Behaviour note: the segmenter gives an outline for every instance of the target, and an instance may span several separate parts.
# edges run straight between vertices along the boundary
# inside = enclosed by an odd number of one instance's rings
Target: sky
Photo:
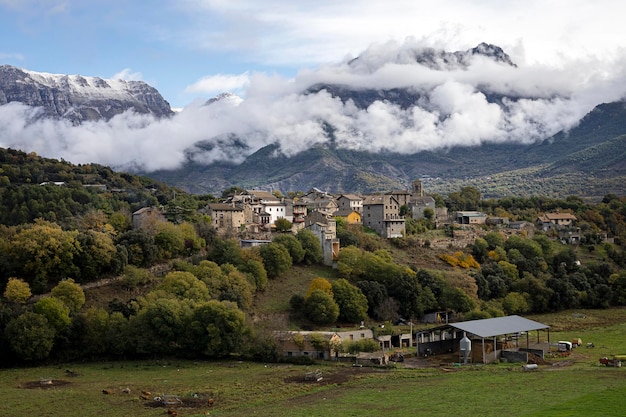
[[[293,153],[326,140],[316,120],[330,120],[338,127],[339,143],[346,147],[407,152],[489,142],[534,141],[574,126],[581,117],[599,103],[621,99],[626,93],[626,25],[626,3],[614,0],[430,0],[319,0],[315,2],[280,0],[0,0],[0,62],[33,71],[144,81],[158,89],[173,108],[185,109],[169,121],[137,119],[138,115],[125,115],[108,122],[76,127],[53,121],[28,123],[30,109],[13,106],[0,107],[0,146],[21,148],[75,162],[97,162],[115,166],[134,165],[146,170],[180,167],[190,149],[197,149],[197,161],[239,160],[268,143],[280,143],[284,153]],[[405,110],[381,102],[362,112],[321,93],[305,97],[297,92],[314,82],[338,82],[353,86],[414,88],[427,93],[428,105]],[[470,49],[483,41],[503,48],[517,66],[516,70],[478,61],[467,71],[438,72],[409,65],[401,58],[415,48],[433,47],[453,51]],[[477,87],[488,85],[491,91],[532,95],[534,99],[499,108],[487,102]],[[242,97],[243,103],[223,103],[208,111],[201,103],[225,91]],[[230,133],[246,136],[247,152],[233,146]],[[348,67],[348,61],[360,55],[362,67]],[[200,152],[195,144],[208,140],[213,146]]]

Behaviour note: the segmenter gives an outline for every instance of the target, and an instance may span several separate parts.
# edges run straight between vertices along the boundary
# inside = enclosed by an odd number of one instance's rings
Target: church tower
[[[412,196],[415,197],[423,197],[423,192],[422,181],[420,180],[414,180],[412,184]]]

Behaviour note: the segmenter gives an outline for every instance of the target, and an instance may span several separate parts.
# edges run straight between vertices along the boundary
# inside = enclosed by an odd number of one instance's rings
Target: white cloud
[[[238,75],[220,74],[204,77],[185,88],[185,92],[190,93],[205,93],[216,94],[226,92],[239,92],[249,85],[251,79],[248,72]]]
[[[115,79],[119,79],[129,81],[142,81],[143,79],[143,74],[140,72],[134,72],[129,68],[125,68],[119,72],[115,74],[110,78]]]
[[[626,95],[626,59],[613,59],[608,67],[594,58],[576,60],[573,66],[551,67],[525,64],[517,68],[478,58],[468,68],[443,71],[416,64],[411,57],[421,42],[411,38],[405,42],[372,46],[350,65],[347,60],[333,65],[323,65],[314,70],[303,70],[293,79],[259,73],[201,79],[188,89],[195,91],[221,91],[245,87],[245,101],[221,100],[208,105],[198,101],[169,119],[157,120],[149,116],[127,112],[106,122],[91,122],[73,127],[66,121],[36,120],[33,109],[14,103],[0,107],[0,146],[18,148],[79,163],[96,162],[113,166],[137,166],[147,170],[176,168],[186,160],[189,148],[195,151],[194,160],[201,163],[223,160],[238,162],[265,145],[277,143],[285,154],[291,155],[329,140],[324,124],[332,126],[334,143],[339,147],[377,152],[384,150],[406,153],[486,143],[534,142],[575,126],[579,119],[599,103],[618,100]],[[344,103],[324,90],[314,94],[302,94],[307,87],[319,83],[334,84],[355,89],[409,89],[420,96],[419,105],[404,107],[386,101],[376,100],[366,109],[359,109],[350,101]],[[498,105],[488,100],[488,95],[511,96]]]

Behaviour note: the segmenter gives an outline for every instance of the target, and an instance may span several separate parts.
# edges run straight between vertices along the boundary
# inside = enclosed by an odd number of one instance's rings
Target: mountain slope
[[[291,157],[280,154],[276,145],[271,145],[259,150],[239,165],[212,164],[207,166],[188,164],[179,170],[153,172],[150,176],[192,192],[215,193],[234,185],[246,188],[278,189],[284,192],[309,189],[315,187],[335,193],[350,192],[366,193],[408,188],[412,180],[422,177],[427,192],[449,193],[464,185],[476,185],[486,197],[500,197],[510,195],[536,195],[542,193],[557,197],[572,195],[597,199],[609,193],[622,195],[626,190],[626,140],[622,134],[626,134],[626,107],[623,101],[599,105],[585,117],[577,127],[566,133],[561,133],[541,143],[528,145],[512,144],[492,144],[473,147],[458,147],[445,151],[430,151],[407,155],[388,152],[372,153],[337,148],[330,145],[320,145]]]
[[[173,114],[169,105],[156,89],[141,81],[107,80],[96,77],[85,77],[78,75],[63,75],[34,72],[3,64],[0,68],[0,105],[16,102],[42,109],[41,117],[65,118],[76,124],[86,121],[107,120],[130,109],[143,114],[151,114],[157,117],[165,117]]]

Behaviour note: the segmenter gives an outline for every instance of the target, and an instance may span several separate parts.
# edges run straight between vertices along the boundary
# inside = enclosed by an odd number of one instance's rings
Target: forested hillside
[[[459,319],[554,311],[577,307],[604,308],[626,304],[626,196],[606,195],[600,203],[588,203],[577,197],[558,199],[540,197],[526,198],[483,199],[478,189],[466,186],[446,195],[433,195],[438,205],[445,205],[450,210],[481,210],[490,215],[534,223],[543,212],[567,212],[576,216],[580,241],[572,245],[553,232],[516,233],[494,226],[436,228],[431,216],[416,221],[408,217],[405,237],[389,240],[381,239],[370,230],[338,220],[337,235],[341,243],[337,269],[323,266],[319,239],[308,230],[272,233],[272,243],[244,250],[236,239],[220,238],[200,209],[214,197],[190,195],[143,178],[119,173],[97,165],[78,166],[9,150],[1,150],[0,294],[0,355],[3,365],[54,360],[141,357],[158,355],[218,358],[235,354],[247,359],[278,360],[278,347],[270,332],[287,328],[325,329],[367,323],[378,333],[395,331],[393,326],[378,327],[376,323],[419,319],[428,312],[445,311]],[[151,205],[164,213],[139,227],[132,227],[132,212]],[[107,286],[91,290],[86,286],[107,278]],[[373,348],[346,344],[341,349],[349,350]]]

